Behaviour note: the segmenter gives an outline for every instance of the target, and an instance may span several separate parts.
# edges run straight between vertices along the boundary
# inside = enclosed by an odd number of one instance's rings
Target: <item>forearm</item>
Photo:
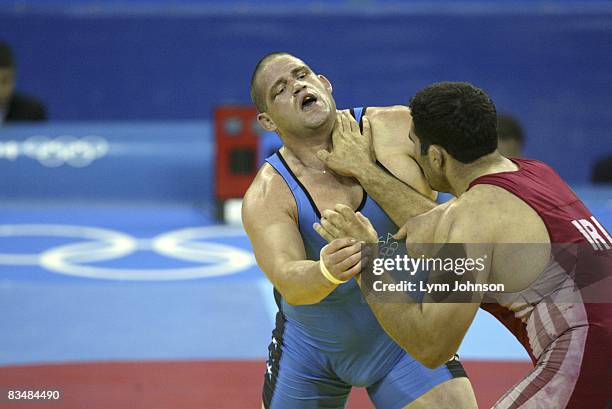
[[[321,274],[319,261],[304,260],[286,263],[275,276],[275,285],[287,302],[292,305],[301,305],[314,304],[319,302],[329,295],[337,286],[328,280]]]
[[[420,335],[427,332],[421,304],[417,304],[409,294],[403,292],[375,291],[381,288],[381,284],[385,286],[396,284],[396,280],[388,273],[378,276],[363,272],[359,277],[358,283],[365,298],[381,326],[394,341],[403,348],[411,352],[419,349],[419,341],[427,339]],[[368,274],[365,280],[363,274]]]
[[[439,321],[436,316],[432,313],[436,306],[432,304],[420,304],[407,299],[401,302],[377,299],[373,296],[366,296],[366,300],[382,328],[392,339],[412,356],[426,366],[432,368],[438,367],[449,359],[456,350],[445,345],[444,339],[435,335],[440,332],[440,328],[435,328]],[[437,339],[437,342],[432,342],[432,339]]]
[[[437,203],[421,194],[414,189],[385,171],[375,164],[372,164],[362,170],[356,177],[366,191],[383,209],[386,212],[396,225],[401,226],[410,218],[428,211],[435,207]]]

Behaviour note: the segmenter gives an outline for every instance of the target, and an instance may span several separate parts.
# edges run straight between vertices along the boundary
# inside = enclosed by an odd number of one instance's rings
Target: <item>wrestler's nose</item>
[[[294,95],[296,95],[305,88],[306,88],[306,85],[304,83],[297,81],[295,81],[293,87],[293,91]]]

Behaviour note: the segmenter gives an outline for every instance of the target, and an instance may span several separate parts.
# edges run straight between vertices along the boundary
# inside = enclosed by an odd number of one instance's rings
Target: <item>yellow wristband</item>
[[[347,282],[349,280],[343,281],[338,279],[331,274],[325,265],[323,259],[323,254],[322,256],[323,248],[320,253],[320,260],[319,262],[320,266],[320,270],[322,274],[327,280],[336,285],[342,284]]]

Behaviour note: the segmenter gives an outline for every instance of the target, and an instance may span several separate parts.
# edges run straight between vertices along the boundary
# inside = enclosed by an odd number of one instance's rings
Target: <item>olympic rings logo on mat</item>
[[[58,167],[66,164],[70,166],[78,168],[88,166],[94,161],[106,155],[109,150],[109,144],[107,140],[98,136],[86,136],[82,138],[78,138],[68,135],[59,136],[53,139],[42,135],[35,135],[23,141],[10,140],[6,141],[0,141],[0,157],[12,161],[16,160],[18,157],[23,156],[36,160],[42,165],[46,167]]]
[[[119,231],[94,227],[71,225],[41,224],[0,225],[0,239],[20,237],[43,237],[76,238],[81,240],[75,243],[61,245],[36,253],[8,253],[0,252],[0,265],[15,266],[38,266],[54,273],[96,279],[144,281],[164,281],[193,279],[233,274],[246,270],[255,264],[254,256],[249,251],[226,244],[211,242],[219,238],[244,236],[243,229],[224,226],[211,226],[180,229],[161,234],[149,239],[140,239]],[[124,258],[138,251],[148,251],[167,258],[198,264],[194,266],[161,269],[155,268],[132,268],[103,266],[98,263]]]

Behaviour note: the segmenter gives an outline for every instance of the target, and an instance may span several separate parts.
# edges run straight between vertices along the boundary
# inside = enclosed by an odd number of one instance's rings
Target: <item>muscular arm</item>
[[[429,301],[416,304],[408,296],[398,301],[396,293],[383,295],[369,288],[376,279],[391,284],[395,281],[388,273],[378,277],[371,276],[358,280],[366,299],[380,324],[391,337],[414,357],[428,367],[434,368],[444,363],[456,352],[480,305],[478,296],[461,303],[446,303]],[[428,257],[457,257],[457,247],[440,249],[444,243],[472,243],[489,241],[489,232],[476,222],[472,214],[479,215],[474,206],[458,206],[454,204],[445,204],[408,221],[407,247],[412,257],[418,258],[422,254]],[[347,207],[338,204],[333,215],[326,216],[327,221],[342,235],[348,235],[364,241],[370,236],[377,236],[368,220],[354,213]],[[491,257],[491,245],[466,244],[461,246],[465,253],[461,257],[474,259],[483,258],[484,270],[475,273],[469,280],[473,283],[487,283],[489,274]],[[336,236],[320,226],[317,230],[325,239],[332,239]],[[439,243],[441,246],[420,246],[415,250],[417,243]],[[437,272],[445,279],[450,278],[443,272]],[[455,281],[452,275],[451,285]]]
[[[368,193],[384,210],[397,225],[402,225],[408,218],[425,212],[436,206],[434,200],[436,196],[427,183],[418,165],[410,155],[413,154],[413,144],[407,136],[411,121],[410,113],[407,107],[397,106],[382,108],[368,108],[364,122],[363,136],[359,131],[356,122],[345,113],[339,116],[333,134],[334,147],[331,153],[323,153],[320,157],[331,169],[340,174],[356,178]],[[388,172],[375,163],[375,156]]]
[[[430,198],[418,192],[414,188],[388,173],[373,163],[355,176],[359,182],[370,196],[380,205],[393,221],[396,225],[400,226],[406,222],[409,218],[423,213],[429,211],[438,204]],[[408,158],[405,165],[406,169],[411,163],[419,169],[412,159]]]
[[[362,186],[383,208],[398,225],[402,225],[407,219],[428,211],[437,205],[435,201],[437,195],[429,186],[420,168],[413,158],[414,153],[414,144],[408,136],[409,130],[412,120],[409,108],[405,106],[393,106],[389,107],[372,107],[367,109],[366,114],[372,131],[372,142],[377,159],[394,177],[390,175],[378,166],[365,168],[363,172],[356,176]]]
[[[243,225],[249,237],[259,266],[288,303],[294,305],[313,304],[319,302],[337,288],[321,274],[318,261],[307,260],[303,242],[297,224],[297,211],[290,192],[282,177],[267,165],[258,175],[244,197],[242,211]],[[337,254],[340,267],[342,267],[340,259],[344,256],[347,273],[340,279],[348,279],[353,272],[348,265],[360,259],[357,247],[352,248],[349,244],[350,239],[343,239],[347,243],[341,242],[337,245],[345,244]],[[330,267],[329,261],[326,265]]]
[[[429,302],[397,304],[373,301],[372,297],[367,297],[370,306],[382,327],[396,342],[426,366],[434,368],[448,361],[458,349],[480,306],[480,302],[444,303]],[[413,243],[464,243],[465,258],[485,258],[485,269],[474,276],[473,282],[486,283],[489,277],[491,256],[491,246],[487,246],[465,243],[486,242],[488,233],[478,229],[480,225],[465,211],[472,213],[475,209],[459,206],[445,206],[409,220],[413,227],[408,229],[407,246],[413,257],[418,255],[409,249]],[[417,225],[434,227],[415,228]],[[438,253],[437,257],[444,257],[444,253]]]

